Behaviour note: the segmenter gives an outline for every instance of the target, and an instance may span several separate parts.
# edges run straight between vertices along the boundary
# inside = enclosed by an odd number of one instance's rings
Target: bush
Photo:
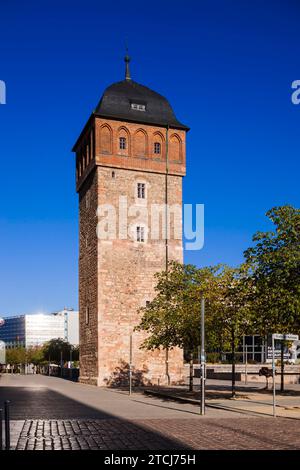
[[[211,353],[207,353],[206,358],[207,363],[217,363],[221,362],[220,357],[220,353],[216,352],[209,352]]]

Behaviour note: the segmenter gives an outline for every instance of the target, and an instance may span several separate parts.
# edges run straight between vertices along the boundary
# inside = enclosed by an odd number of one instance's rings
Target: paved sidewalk
[[[246,415],[240,410],[227,410],[209,407],[205,416],[199,416],[199,404],[174,402],[166,397],[154,397],[146,396],[141,392],[135,393],[130,397],[126,391],[105,389],[69,382],[59,378],[40,376],[16,376],[6,376],[0,378],[0,403],[7,399],[11,400],[11,411],[13,435],[12,448],[27,450],[98,449],[112,450],[117,449],[173,450],[182,449],[300,449],[300,430],[299,421],[295,419],[273,418],[261,415]]]
[[[273,394],[271,389],[265,390],[262,384],[253,386],[252,384],[247,386],[240,382],[236,383],[236,398],[231,398],[231,384],[223,381],[208,380],[206,388],[206,398],[207,412],[214,408],[251,415],[260,415],[273,416]],[[300,419],[300,385],[291,385],[288,390],[281,393],[277,386],[276,397],[276,415],[287,418]],[[194,392],[189,392],[187,387],[178,386],[174,387],[152,387],[145,390],[147,395],[168,399],[184,403],[189,403],[199,407],[200,397],[199,385],[194,385]]]
[[[139,419],[183,418],[187,416],[191,419],[197,419],[199,414],[197,409],[191,404],[184,404],[162,399],[147,397],[141,392],[134,392],[130,398],[127,391],[103,388],[71,382],[60,378],[37,375],[12,375],[8,374],[2,376],[0,380],[0,403],[7,399],[11,400],[11,419],[19,420],[28,419],[109,419],[113,417],[126,420]],[[219,417],[224,414],[228,416],[228,412],[223,412],[211,410],[211,417]]]

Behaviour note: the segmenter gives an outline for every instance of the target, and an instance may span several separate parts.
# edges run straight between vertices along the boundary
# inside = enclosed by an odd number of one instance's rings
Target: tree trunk
[[[283,392],[284,390],[284,343],[285,342],[281,341],[281,384],[280,391]]]
[[[266,385],[265,389],[268,390],[268,378],[266,374]]]
[[[193,378],[194,374],[193,365],[193,352],[191,352],[190,355],[190,367],[189,384],[189,391],[193,391]]]
[[[235,334],[233,329],[232,331],[232,339],[231,343],[232,361],[232,398],[235,398],[236,393],[235,392]]]

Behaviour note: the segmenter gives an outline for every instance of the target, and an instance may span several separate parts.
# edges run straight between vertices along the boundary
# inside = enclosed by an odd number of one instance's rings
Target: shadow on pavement
[[[93,422],[96,423],[96,428],[107,449],[142,449],[146,450],[163,449],[190,449],[190,447],[174,438],[167,437],[161,433],[148,428],[135,422],[121,418],[117,418],[103,411],[94,408],[86,404],[81,403],[57,392],[43,387],[12,387],[0,386],[0,405],[6,400],[11,401],[10,412],[11,420],[27,420],[24,426],[29,426],[28,429],[32,428],[31,424],[28,425],[28,421],[50,422],[56,420],[62,420],[66,423],[69,420],[79,420],[78,422],[85,421],[87,427],[93,426]],[[39,439],[55,438],[50,434],[43,431],[41,435],[33,435],[29,433],[27,438],[22,435],[22,439],[28,440],[32,439],[38,442]],[[46,428],[42,423],[42,429]]]

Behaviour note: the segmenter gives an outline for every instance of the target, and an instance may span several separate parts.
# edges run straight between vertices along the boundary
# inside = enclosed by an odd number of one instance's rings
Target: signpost
[[[299,340],[299,336],[298,335],[290,334],[273,334],[272,337],[274,339],[286,341],[297,341]]]
[[[275,345],[274,347],[275,340],[286,341],[298,341],[299,337],[298,335],[288,334],[272,334],[272,362],[273,382],[273,416],[276,417],[276,391],[275,376],[276,372],[275,365]]]

